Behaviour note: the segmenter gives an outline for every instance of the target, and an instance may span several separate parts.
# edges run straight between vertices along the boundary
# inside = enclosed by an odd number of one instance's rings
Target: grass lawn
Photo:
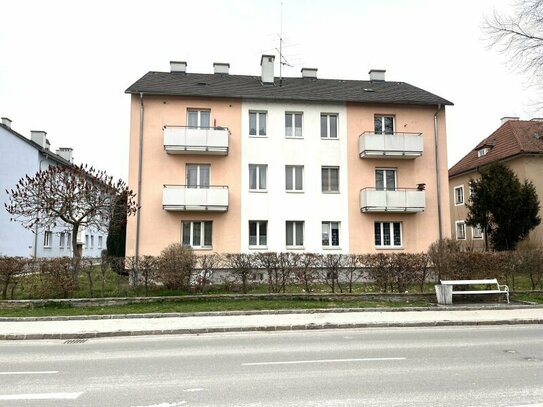
[[[328,309],[339,308],[378,308],[401,307],[423,307],[436,305],[425,301],[347,301],[291,300],[278,299],[274,300],[260,300],[256,299],[238,300],[219,300],[173,301],[165,301],[146,303],[140,303],[123,305],[87,307],[74,307],[63,305],[52,304],[37,307],[20,309],[0,309],[0,317],[28,317],[51,316],[96,315],[123,314],[149,313],[190,312],[228,311],[259,310],[300,309],[309,309],[324,308]]]

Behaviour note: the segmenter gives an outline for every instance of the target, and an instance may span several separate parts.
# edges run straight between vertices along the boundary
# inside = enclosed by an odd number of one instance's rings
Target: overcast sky
[[[72,146],[76,162],[89,163],[117,177],[128,178],[129,97],[124,90],[148,71],[169,71],[169,60],[187,60],[189,72],[213,73],[212,62],[230,62],[232,74],[260,75],[260,54],[276,52],[281,24],[281,0],[104,1],[3,0],[0,10],[0,116],[11,118],[13,129],[26,136],[33,130],[46,130],[53,149]],[[367,79],[370,68],[386,69],[386,79],[407,82],[450,100],[456,105],[447,108],[448,161],[450,167],[499,126],[499,119],[504,116],[518,116],[524,119],[543,116],[534,107],[535,96],[526,84],[528,79],[505,66],[506,58],[487,47],[481,28],[484,14],[510,10],[511,0],[465,0],[435,1],[413,0],[283,0],[283,33],[285,44],[284,54],[293,67],[284,69],[284,76],[300,76],[301,67],[317,67],[319,78]]]

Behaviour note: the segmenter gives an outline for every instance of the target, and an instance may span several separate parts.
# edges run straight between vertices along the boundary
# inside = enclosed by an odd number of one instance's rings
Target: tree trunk
[[[73,253],[72,268],[72,277],[75,283],[77,283],[77,279],[80,266],[81,258],[81,251],[77,244],[77,233],[78,235],[80,224],[74,224],[72,231],[72,249]]]

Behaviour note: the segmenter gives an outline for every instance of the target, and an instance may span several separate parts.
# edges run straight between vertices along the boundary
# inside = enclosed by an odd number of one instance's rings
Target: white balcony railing
[[[168,154],[203,154],[224,155],[228,155],[229,137],[230,132],[227,128],[219,127],[198,127],[176,126],[164,126],[163,132],[164,140],[164,148]]]
[[[413,159],[422,155],[423,151],[423,138],[421,133],[403,133],[381,134],[373,132],[364,132],[359,137],[359,154],[360,158],[385,158],[408,159]]]
[[[425,211],[425,190],[416,189],[377,190],[374,188],[365,188],[360,191],[360,207],[362,212],[402,212],[413,213]]]
[[[228,186],[222,186],[196,187],[191,187],[184,185],[164,185],[163,192],[163,209],[170,211],[214,211],[223,212],[228,210]]]

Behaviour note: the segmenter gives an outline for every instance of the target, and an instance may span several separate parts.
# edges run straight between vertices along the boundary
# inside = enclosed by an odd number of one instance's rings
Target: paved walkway
[[[237,312],[196,314],[156,314],[152,315],[85,317],[33,318],[0,318],[0,340],[11,339],[64,339],[121,336],[171,334],[189,334],[218,332],[262,331],[376,327],[448,326],[461,325],[535,324],[543,324],[543,306],[527,307],[497,306],[480,308],[466,307],[452,307],[437,309],[397,310],[331,310],[313,311]]]

